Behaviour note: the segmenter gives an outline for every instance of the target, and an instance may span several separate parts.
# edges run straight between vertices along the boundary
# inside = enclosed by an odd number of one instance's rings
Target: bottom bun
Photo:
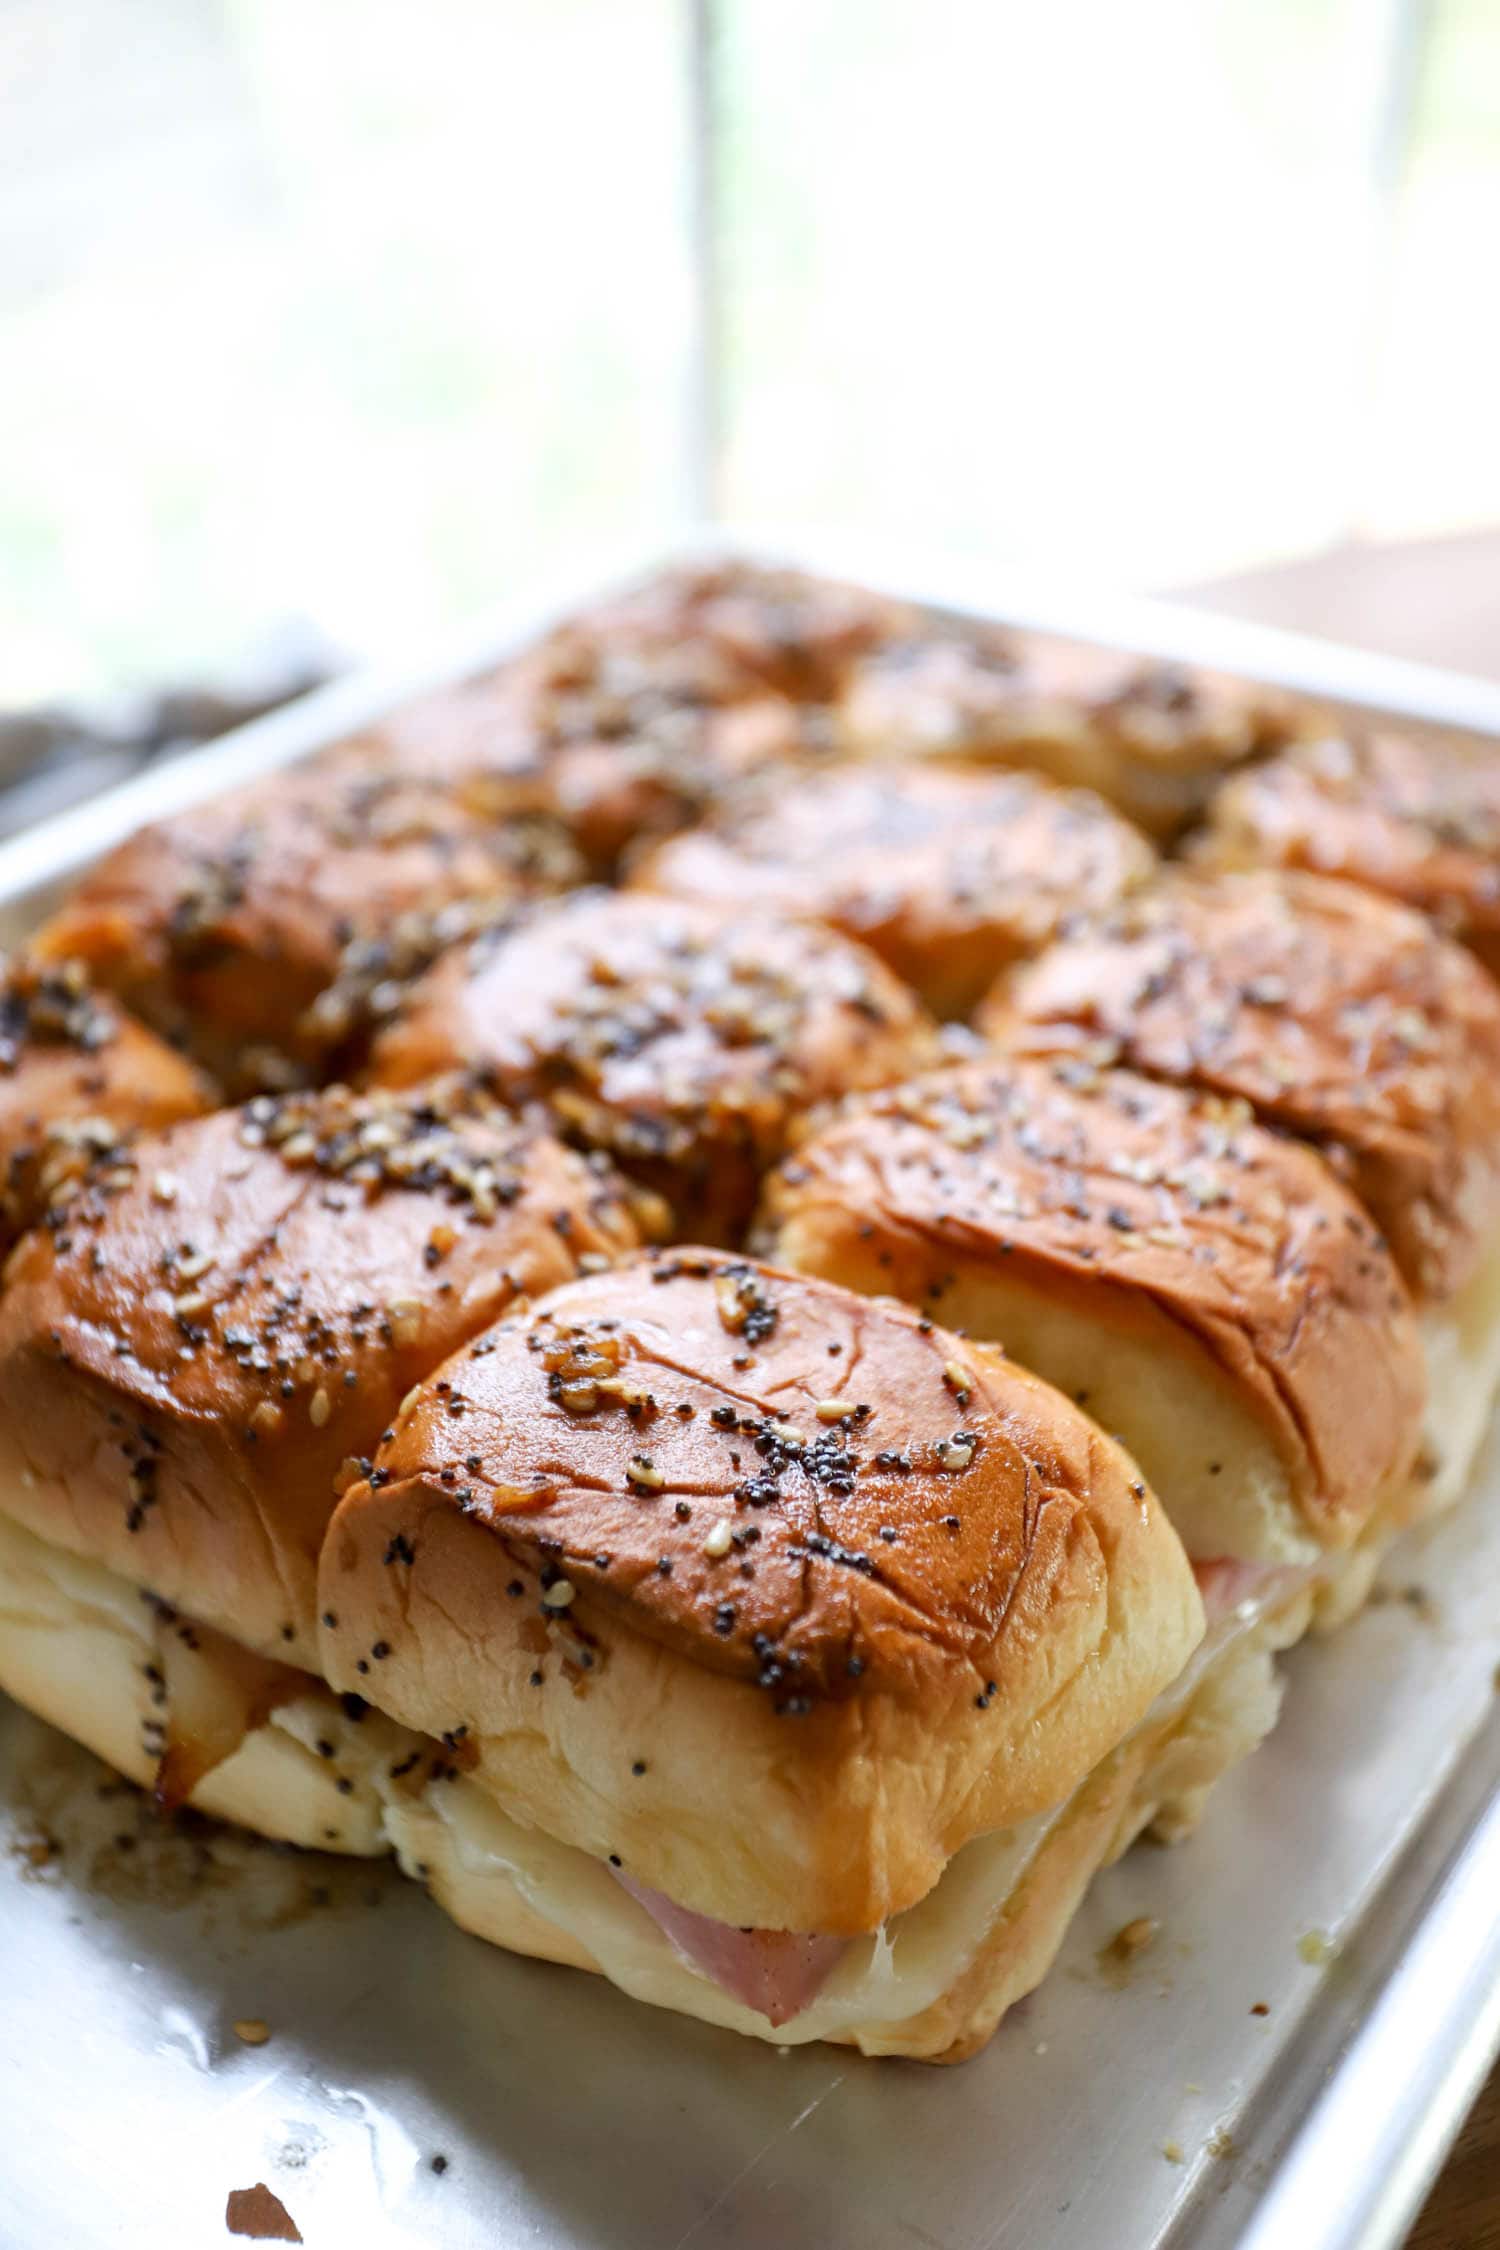
[[[0,1513],[0,1689],[144,1788],[156,1789],[169,1720],[163,1635],[192,1628],[116,1573],[43,1541]],[[418,1740],[354,1698],[342,1699],[310,1674],[287,1675],[291,1692],[177,1800],[280,1841],[367,1858],[387,1852],[382,1785],[391,1765],[401,1764]]]
[[[1300,1636],[1329,1590],[1320,1577],[1291,1586],[1272,1572],[1266,1596],[1230,1611],[1136,1729],[1058,1808],[964,1845],[926,1896],[871,1935],[850,1940],[807,2005],[778,2025],[694,1966],[604,1861],[513,1818],[442,1748],[306,1674],[292,1676],[292,1691],[196,1782],[184,1802],[282,1841],[367,1857],[395,1849],[405,1873],[421,1880],[458,1925],[509,1950],[600,1973],[638,1999],[781,2045],[827,2040],[873,2054],[958,2062],[980,2049],[1009,2007],[1045,1977],[1092,1875],[1124,1852],[1144,1828],[1172,1840],[1194,1826],[1212,1784],[1268,1734],[1281,1702],[1274,1654]],[[0,1514],[0,1687],[148,1790],[158,1777],[165,1712],[162,1637],[184,1623],[110,1570],[52,1546]]]
[[[1423,1310],[1420,1320],[1428,1367],[1428,1402],[1424,1420],[1423,1475],[1415,1488],[1413,1506],[1403,1521],[1424,1520],[1456,1504],[1466,1490],[1500,1384],[1500,1241],[1498,1237],[1468,1282],[1453,1298]]]
[[[1212,1782],[1260,1743],[1276,1719],[1281,1695],[1273,1655],[1304,1632],[1315,1595],[1303,1585],[1271,1615],[1235,1614],[1136,1730],[1057,1810],[963,1846],[926,1897],[867,1938],[852,1940],[819,1993],[793,2018],[776,2025],[694,1968],[601,1860],[513,1819],[475,1782],[459,1777],[389,1806],[386,1823],[403,1865],[463,1928],[507,1949],[602,1974],[635,1998],[781,2045],[827,2040],[873,2054],[958,2062],[983,2047],[1007,2009],[1045,1977],[1092,1874],[1118,1857],[1148,1826],[1164,1837],[1182,1836],[1195,1824]]]

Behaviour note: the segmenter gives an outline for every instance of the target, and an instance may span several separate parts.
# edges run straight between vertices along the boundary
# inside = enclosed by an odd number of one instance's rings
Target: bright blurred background
[[[381,656],[511,592],[582,545],[664,533],[713,498],[726,518],[865,529],[1141,587],[1174,586],[1362,540],[1448,533],[1500,520],[1500,7],[1495,0],[1079,0],[981,7],[968,0],[299,0],[295,0],[0,0],[0,707],[112,692],[294,654],[314,663]],[[711,47],[719,443],[705,462],[693,115],[704,43]]]

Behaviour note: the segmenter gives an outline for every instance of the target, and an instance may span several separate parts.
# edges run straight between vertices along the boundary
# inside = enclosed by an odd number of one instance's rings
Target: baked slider
[[[368,1477],[344,1495],[325,1546],[319,1593],[325,1674],[451,1750],[449,1776],[392,1803],[386,1816],[403,1860],[462,1924],[514,1949],[600,1971],[638,1997],[775,2041],[840,2039],[868,2051],[954,2060],[973,2052],[1049,1964],[1086,1881],[1211,1759],[1184,1673],[1202,1632],[1201,1604],[1179,1543],[1132,1461],[1067,1400],[986,1347],[960,1343],[913,1312],[719,1253],[677,1249],[568,1285],[462,1350],[404,1406]]]
[[[1029,774],[990,775],[894,761],[888,764],[844,765],[805,777],[792,789],[775,773],[729,797],[708,824],[665,842],[635,870],[635,887],[821,920],[870,947],[942,1017],[966,1015],[1004,966],[1045,946],[1070,915],[1108,905],[1152,874],[1155,854],[1139,833],[1090,792],[1062,790]]]
[[[1500,973],[1500,761],[1493,750],[1456,740],[1376,734],[1326,737],[1304,743],[1232,780],[1215,798],[1193,856],[1215,868],[1281,864],[1347,878],[1420,909],[1471,948],[1493,973]]]
[[[21,955],[0,964],[0,1254],[24,1227],[63,1208],[83,1171],[138,1132],[163,1126],[204,1111],[212,1090],[192,1066],[125,1012],[111,996],[93,986],[81,961],[43,962]]]
[[[626,849],[696,821],[728,784],[770,766],[825,755],[833,742],[831,705],[857,656],[894,631],[913,629],[914,613],[873,596],[790,572],[716,563],[662,574],[569,618],[511,662],[452,691],[417,699],[372,732],[383,753],[414,775],[440,775],[475,809],[494,818],[527,804],[560,820],[595,875],[613,875]]]
[[[997,1343],[1087,1408],[1136,1457],[1193,1559],[1211,1625],[1250,1600],[1279,1632],[1312,1593],[1333,1611],[1358,1598],[1378,1542],[1407,1513],[1426,1397],[1422,1344],[1408,1293],[1373,1222],[1314,1150],[1254,1123],[1247,1104],[1071,1059],[995,1058],[967,1062],[856,1100],[800,1147],[768,1185],[761,1240],[776,1261],[869,1293],[894,1293],[948,1326]]]
[[[720,1241],[734,1240],[752,1211],[760,1179],[811,1107],[851,1088],[890,1081],[931,1060],[935,1030],[912,995],[875,957],[835,933],[702,902],[596,891],[504,918],[468,946],[446,954],[412,990],[373,1050],[372,1075],[378,1083],[407,1087],[458,1066],[506,1103],[543,1103],[560,1133],[583,1146],[605,1151],[642,1184],[665,1198],[677,1232]]]
[[[27,1235],[12,1255],[0,1310],[0,1685],[171,1803],[186,1800],[304,1842],[378,1849],[379,1806],[349,1766],[353,1739],[317,1673],[316,1561],[338,1488],[360,1477],[410,1386],[527,1292],[539,1292],[638,1239],[622,1195],[597,1169],[535,1128],[433,1088],[410,1100],[345,1091],[262,1100],[145,1138],[100,1169],[66,1207],[62,1224]],[[278,1815],[266,1760],[286,1771],[285,1807]],[[226,1764],[246,1753],[246,1796]]]
[[[930,757],[1037,769],[1061,783],[1094,789],[1156,838],[1167,842],[1197,817],[1227,773],[1286,744],[1296,727],[1287,699],[1214,674],[1141,660],[1097,647],[1015,635],[980,626],[928,624],[906,639],[890,639],[855,665],[836,713],[838,742],[858,756]]]
[[[362,748],[256,783],[136,833],[95,867],[35,942],[49,959],[79,958],[149,1024],[208,1064],[233,1095],[264,1086],[277,1091],[347,1064],[360,1023],[359,996],[392,973],[412,973],[464,927],[463,910],[576,880],[580,865],[563,831],[547,817],[490,821],[427,777],[383,765]],[[337,1004],[318,1003],[337,984]]]
[[[1077,931],[1003,983],[979,1015],[982,1028],[1011,1053],[1082,1056],[1245,1101],[1263,1122],[1312,1141],[1342,1174],[1381,1230],[1419,1306],[1429,1362],[1428,1503],[1441,1506],[1462,1488],[1500,1376],[1500,992],[1475,960],[1416,913],[1348,883],[1291,870],[1214,874],[1176,871],[1090,929]]]

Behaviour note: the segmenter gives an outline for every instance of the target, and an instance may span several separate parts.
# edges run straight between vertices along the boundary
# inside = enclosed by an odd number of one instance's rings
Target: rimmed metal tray
[[[634,2005],[596,1979],[503,1956],[463,1936],[390,1870],[290,1854],[218,1831],[164,1835],[94,1762],[0,1697],[0,2246],[174,2250],[224,2241],[228,2193],[265,2182],[316,2250],[345,2243],[566,2250],[1088,2250],[1373,2250],[1399,2241],[1500,2039],[1500,1444],[1492,1442],[1465,1508],[1393,1556],[1380,1597],[1349,1629],[1292,1655],[1286,1715],[1268,1745],[1219,1789],[1200,1834],[1173,1853],[1139,1848],[1095,1885],[1050,1979],[972,2064],[940,2071],[819,2048],[783,2052]],[[1191,612],[1009,581],[981,567],[775,539],[717,547],[794,561],[964,613],[1216,667],[1366,710],[1500,737],[1500,687]],[[0,943],[34,923],[62,883],[133,826],[312,751],[419,686],[490,663],[602,581],[564,586],[401,676],[335,686],[0,848]],[[1138,1915],[1157,1918],[1160,1937],[1127,1968],[1109,1940]],[[271,2036],[251,2045],[233,2027],[259,2021]]]

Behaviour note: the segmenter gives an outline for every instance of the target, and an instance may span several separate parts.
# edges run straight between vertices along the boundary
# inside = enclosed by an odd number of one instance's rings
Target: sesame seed
[[[178,1182],[175,1176],[169,1172],[162,1170],[154,1175],[151,1192],[154,1201],[168,1206],[175,1202],[179,1191]]]
[[[237,2019],[232,2027],[236,2037],[248,2046],[262,2046],[270,2039],[270,2026],[262,2019]]]
[[[279,1429],[284,1418],[283,1409],[273,1400],[261,1400],[254,1409],[250,1417],[251,1426],[259,1433],[270,1434]]]
[[[575,1598],[576,1589],[572,1583],[560,1578],[543,1591],[541,1598],[543,1606],[550,1610],[559,1611],[568,1607]]]
[[[719,1519],[712,1528],[703,1543],[703,1554],[711,1559],[721,1559],[730,1553],[733,1543],[733,1533],[731,1523],[726,1519]]]
[[[816,1402],[814,1410],[816,1418],[820,1423],[833,1424],[844,1419],[849,1411],[847,1404],[840,1399],[828,1398]]]
[[[332,1404],[328,1391],[320,1386],[309,1401],[309,1418],[315,1428],[323,1428],[331,1418]]]
[[[663,1473],[647,1456],[639,1455],[632,1458],[627,1467],[626,1476],[633,1487],[644,1491],[659,1491],[665,1488],[666,1479]]]

